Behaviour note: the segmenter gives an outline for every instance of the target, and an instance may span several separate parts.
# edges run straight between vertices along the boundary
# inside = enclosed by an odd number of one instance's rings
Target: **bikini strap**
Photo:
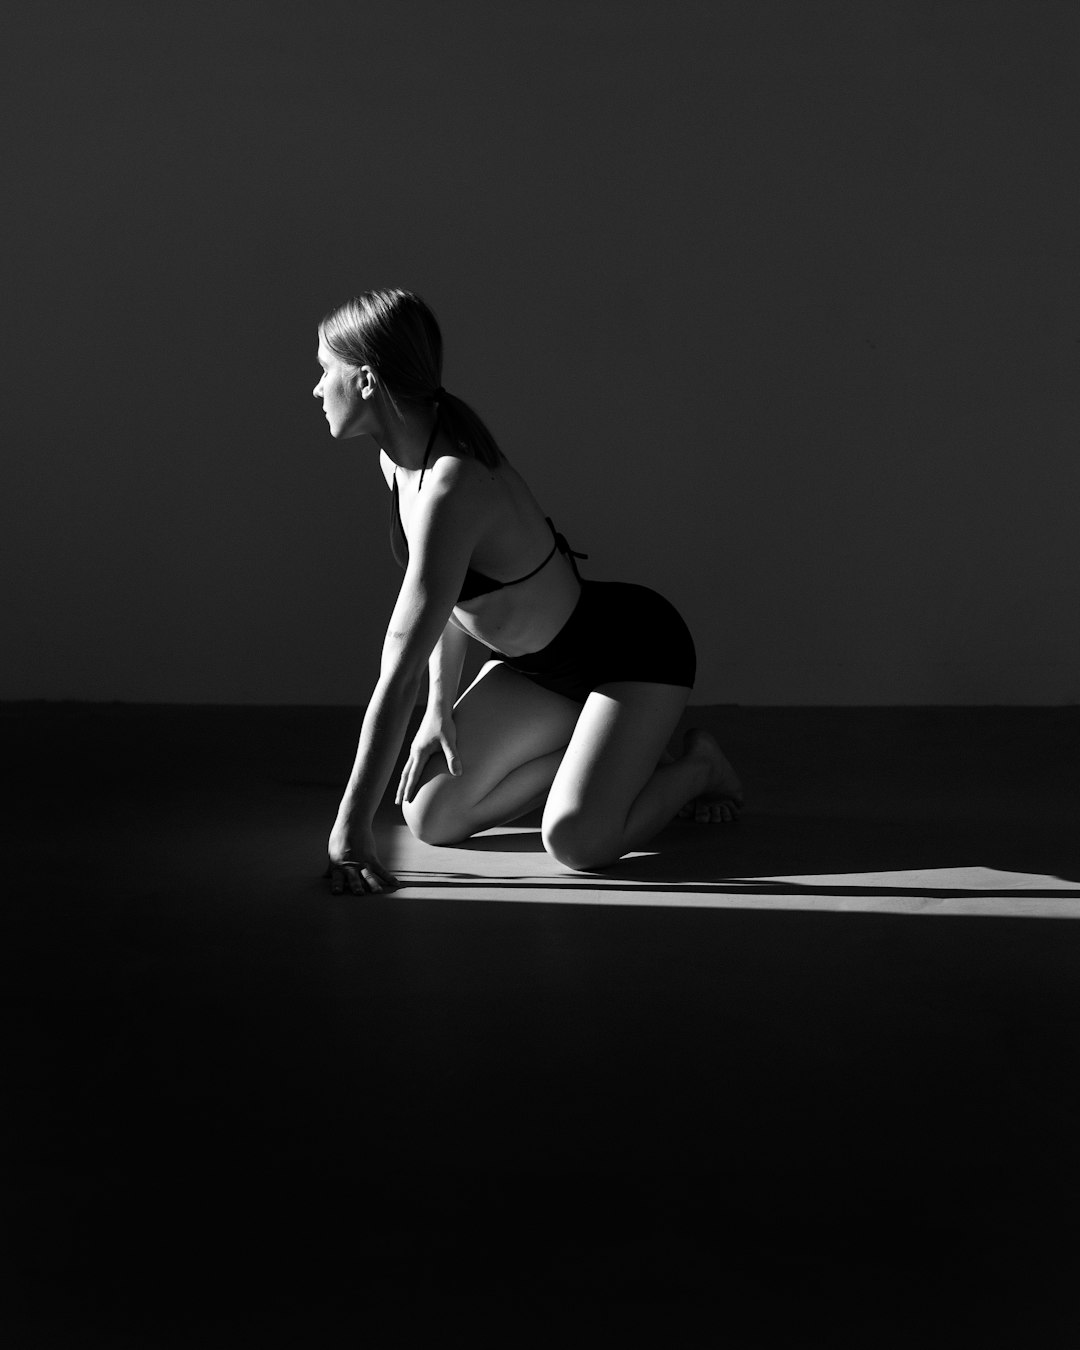
[[[417,490],[418,492],[422,487],[423,481],[428,465],[428,459],[435,440],[439,425],[439,411],[436,407],[436,413],[432,428],[425,451],[421,475]]]
[[[590,555],[572,550],[564,536],[557,531],[550,517],[546,517],[546,522],[551,530],[555,540],[555,548],[567,557],[577,579],[581,580],[577,565],[576,560],[587,560]]]

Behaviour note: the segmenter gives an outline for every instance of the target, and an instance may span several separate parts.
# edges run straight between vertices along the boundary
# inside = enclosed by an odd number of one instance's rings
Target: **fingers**
[[[331,894],[338,895],[342,894],[346,887],[354,894],[364,894],[364,888],[359,868],[350,864],[331,865],[330,874],[331,883],[330,888]]]
[[[448,770],[452,776],[460,776],[462,771],[461,764],[456,752],[456,744],[455,739],[444,735],[441,742],[443,752]]]
[[[342,894],[347,887],[353,895],[384,893],[398,889],[400,884],[394,875],[379,866],[346,863],[338,865],[331,864],[327,870],[331,883],[330,888],[331,894]]]
[[[361,867],[353,867],[349,869],[353,874],[349,881],[354,894],[373,894],[384,893],[395,890],[399,887],[399,882],[393,875],[380,866],[369,865]]]
[[[379,868],[363,868],[363,875],[369,891],[373,893],[383,893],[396,890],[400,884],[395,876],[379,866]]]
[[[410,802],[419,786],[421,774],[431,755],[432,751],[428,750],[421,755],[411,755],[405,767],[402,778],[401,794],[398,804]]]
[[[434,751],[434,747],[421,755],[411,755],[403,771],[395,799],[397,805],[411,802],[415,794],[419,790],[423,773]],[[462,772],[461,762],[452,743],[444,740],[439,744],[451,776],[460,776]]]
[[[462,766],[456,751],[456,738],[451,727],[429,740],[419,738],[414,742],[400,778],[395,794],[395,804],[399,806],[411,802],[421,784],[421,778],[433,754],[442,751],[450,776],[461,776]]]
[[[415,756],[410,755],[403,770],[396,798],[396,804],[401,805],[411,801],[414,793],[419,771]]]

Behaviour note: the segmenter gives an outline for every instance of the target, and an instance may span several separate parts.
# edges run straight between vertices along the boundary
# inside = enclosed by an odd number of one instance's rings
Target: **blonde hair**
[[[355,367],[368,365],[376,372],[393,406],[400,412],[399,403],[426,404],[437,403],[440,422],[455,445],[491,468],[503,458],[499,447],[479,415],[461,399],[441,388],[443,349],[440,327],[431,309],[418,295],[401,289],[368,290],[335,308],[320,321],[319,334],[325,345],[343,361]]]

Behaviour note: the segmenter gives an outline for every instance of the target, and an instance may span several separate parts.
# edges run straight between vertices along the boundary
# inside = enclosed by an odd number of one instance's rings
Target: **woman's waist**
[[[575,663],[583,650],[602,652],[605,646],[625,640],[624,634],[638,628],[671,634],[673,624],[689,636],[685,622],[668,600],[650,588],[636,583],[587,579],[581,582],[581,588],[575,603],[561,626],[546,642],[521,650],[503,653],[510,664],[528,673],[555,670],[566,662]]]
[[[582,593],[582,583],[571,573],[554,584],[538,587],[527,596],[514,595],[511,588],[485,596],[480,602],[471,602],[470,607],[455,606],[454,620],[458,627],[499,655],[516,658],[545,648],[562,630],[576,609]]]

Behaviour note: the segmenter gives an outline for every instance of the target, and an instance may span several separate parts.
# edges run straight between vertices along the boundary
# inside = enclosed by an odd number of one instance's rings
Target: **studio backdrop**
[[[1079,143],[1075,67],[1080,14],[1073,3],[747,0],[403,0],[395,2],[16,0],[3,19],[4,186],[3,621],[0,698],[351,704],[368,697],[399,578],[388,551],[386,492],[370,441],[332,442],[313,397],[317,321],[330,306],[367,286],[402,285],[425,295],[444,325],[447,386],[477,407],[595,577],[645,582],[671,597],[699,642],[698,704],[1062,704],[1080,700],[1080,456],[1077,441]]]

